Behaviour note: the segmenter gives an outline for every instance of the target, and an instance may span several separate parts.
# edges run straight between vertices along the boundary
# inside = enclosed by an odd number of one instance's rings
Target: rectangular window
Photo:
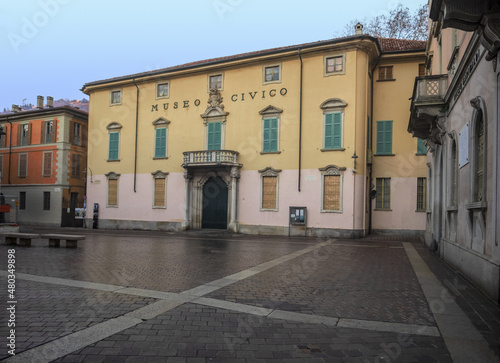
[[[82,132],[81,130],[82,126],[81,124],[74,122],[72,124],[72,144],[79,146],[82,146],[82,137],[81,139]]]
[[[390,210],[390,182],[391,178],[376,178],[376,189],[377,193],[376,198],[376,209],[383,209]]]
[[[427,205],[426,207],[427,195],[427,179],[424,177],[418,177],[417,180],[417,211],[426,211]]]
[[[51,177],[52,175],[52,152],[44,152],[43,155],[43,177]]]
[[[377,121],[377,142],[376,151],[377,155],[392,155],[392,141],[393,121]]]
[[[50,192],[43,192],[43,210],[50,210]]]
[[[277,182],[278,176],[262,176],[262,200],[261,209],[270,210],[277,210]]]
[[[342,148],[342,112],[335,112],[333,113],[328,113],[324,115],[324,149],[338,149]]]
[[[27,177],[28,161],[28,154],[24,153],[26,154],[19,154],[18,177],[24,178]]]
[[[323,175],[323,205],[322,209],[325,211],[341,211],[341,175]]]
[[[121,92],[123,91],[119,90],[115,90],[110,92],[110,104],[113,105],[121,104]]]
[[[25,124],[20,124],[18,130],[18,145],[21,146],[29,145],[30,143],[30,137],[31,125],[27,123]]]
[[[113,132],[109,133],[109,151],[108,160],[119,160],[119,139],[120,133],[118,132]]]
[[[21,210],[25,210],[26,208],[26,192],[20,192],[19,195],[19,209]]]
[[[425,155],[427,153],[427,149],[424,143],[424,140],[417,138],[417,155]]]
[[[51,143],[55,142],[55,138],[54,121],[44,121],[42,125],[41,142],[42,143]]]
[[[9,127],[5,126],[4,125],[3,130],[5,133],[5,135],[0,135],[0,147],[5,147],[7,146],[7,142],[8,128]]]
[[[208,124],[208,131],[207,150],[220,150],[221,148],[221,122],[214,122]]]
[[[155,178],[154,181],[154,207],[164,207],[166,206],[165,201],[166,182],[166,178]]]
[[[327,74],[336,73],[342,73],[344,69],[344,57],[342,56],[334,56],[336,57],[332,57],[326,58],[326,72]]]
[[[264,67],[264,83],[268,83],[279,82],[281,81],[281,74],[280,70],[281,66],[279,65],[274,65],[272,66]]]
[[[393,66],[382,66],[380,67],[379,68],[379,80],[393,80]]]
[[[107,205],[110,206],[117,206],[118,190],[118,180],[116,179],[108,179],[108,198]]]
[[[169,96],[169,82],[165,82],[167,83],[160,83],[156,85],[156,98],[168,98]]]
[[[419,64],[419,69],[418,76],[424,76],[426,75],[426,71],[425,64]]]
[[[278,151],[278,118],[270,118],[266,119],[263,119],[263,152],[274,152]]]
[[[71,175],[72,178],[80,178],[81,176],[80,169],[81,171],[81,155],[75,154],[72,155]]]
[[[167,129],[165,128],[158,128],[156,129],[155,130],[155,158],[162,158],[166,157],[166,151],[167,133]]]
[[[222,88],[222,74],[217,74],[219,75],[210,75],[209,78],[209,91],[213,89],[216,89],[221,90]]]

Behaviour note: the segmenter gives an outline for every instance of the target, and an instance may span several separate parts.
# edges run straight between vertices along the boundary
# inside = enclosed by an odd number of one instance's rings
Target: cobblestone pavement
[[[177,234],[161,232],[64,230],[66,233],[85,234],[87,238],[77,249],[49,248],[46,241],[36,240],[30,248],[16,246],[16,356],[10,356],[6,347],[8,310],[1,308],[0,359],[9,362],[268,362],[406,362],[499,361],[500,309],[416,240],[379,237],[360,240],[345,240],[249,236],[194,232]],[[0,301],[7,306],[6,255],[11,246],[0,245]]]

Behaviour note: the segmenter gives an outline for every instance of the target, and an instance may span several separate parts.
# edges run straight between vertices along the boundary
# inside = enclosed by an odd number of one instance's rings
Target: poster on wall
[[[462,129],[459,134],[459,168],[461,168],[469,163],[469,147],[468,149],[469,143],[469,123],[467,123]]]

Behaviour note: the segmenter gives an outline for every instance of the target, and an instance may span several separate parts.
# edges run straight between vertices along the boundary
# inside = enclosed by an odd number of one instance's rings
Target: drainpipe
[[[10,131],[9,154],[9,158],[8,177],[8,184],[11,184],[11,165],[12,147],[12,128],[13,126],[11,121],[9,120],[7,115],[7,121],[10,125]]]
[[[299,148],[298,171],[298,192],[302,191],[301,190],[301,160],[302,138],[302,100],[303,94],[302,90],[303,86],[303,63],[300,51],[300,47],[298,50],[298,54],[300,62],[300,84],[299,113],[299,143],[298,148]]]
[[[372,130],[374,107],[373,108],[374,102],[374,72],[379,63],[382,56],[382,52],[377,59],[375,64],[371,71],[370,80],[371,78],[371,98],[370,102],[371,104],[370,119],[368,123],[367,157],[368,159],[368,153],[372,152],[372,138],[373,130]],[[370,234],[372,229],[372,198],[369,192],[369,217],[368,234]],[[369,172],[369,189],[370,189],[373,181],[372,178],[372,165],[370,165]]]
[[[137,90],[136,103],[136,118],[135,127],[136,125],[135,134],[135,146],[134,167],[134,193],[136,193],[136,187],[137,167],[137,159],[138,139],[138,116],[139,96],[139,89],[135,81],[135,78],[133,78],[133,82]]]

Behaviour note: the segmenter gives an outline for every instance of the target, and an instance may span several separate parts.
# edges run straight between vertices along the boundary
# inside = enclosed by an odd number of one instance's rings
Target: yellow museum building
[[[82,89],[90,98],[87,183],[88,189],[87,210],[99,203],[98,228],[170,230],[216,228],[251,234],[300,234],[356,238],[372,232],[423,234],[426,222],[427,188],[426,150],[422,143],[407,132],[413,86],[416,77],[425,73],[425,42],[370,37],[359,32],[354,36],[266,50],[207,60],[85,84]]]

